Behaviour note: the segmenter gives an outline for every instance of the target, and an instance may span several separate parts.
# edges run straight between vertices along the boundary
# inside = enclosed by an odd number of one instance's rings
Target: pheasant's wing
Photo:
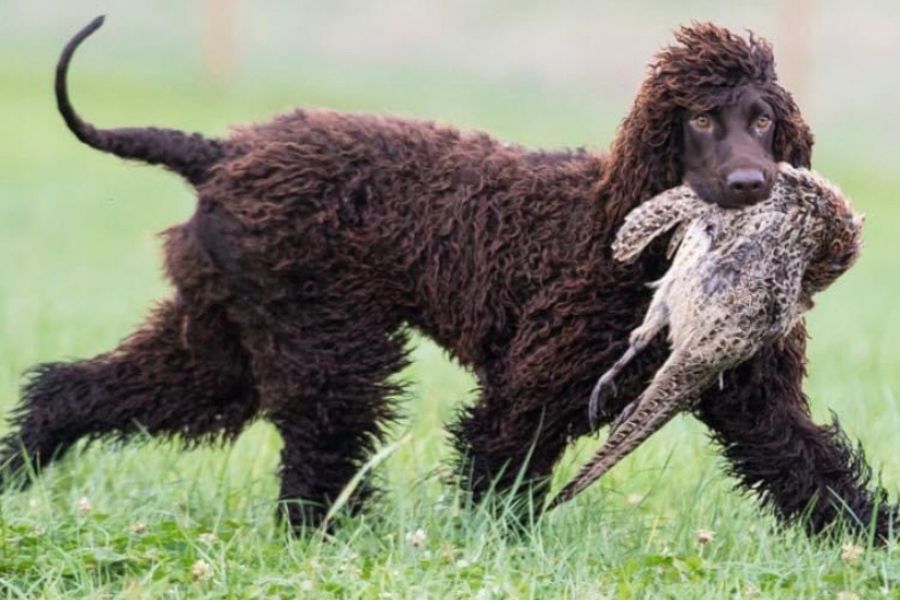
[[[811,304],[811,296],[827,287],[852,266],[858,257],[862,244],[862,228],[865,217],[854,210],[850,201],[837,186],[814,171],[790,167],[779,164],[779,168],[786,185],[790,186],[793,192],[814,206],[816,218],[814,225],[808,233],[815,250],[802,279],[802,291],[807,303]]]
[[[688,229],[689,222],[683,221],[679,223],[670,239],[666,253],[666,258],[671,260],[684,238]]]
[[[705,205],[688,186],[684,185],[666,191],[644,202],[627,215],[612,245],[614,259],[623,262],[632,262],[643,251],[652,240],[681,223],[692,220],[702,211]],[[670,247],[670,252],[675,250]]]

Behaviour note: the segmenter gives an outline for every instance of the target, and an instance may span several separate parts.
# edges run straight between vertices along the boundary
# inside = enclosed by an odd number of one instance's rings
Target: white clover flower
[[[210,564],[203,559],[199,559],[193,564],[191,572],[194,580],[196,582],[204,581],[210,578],[212,574],[212,568]]]
[[[82,497],[77,503],[77,509],[80,514],[86,515],[93,511],[93,506],[90,500],[86,497]]]
[[[698,544],[704,545],[709,543],[713,541],[715,535],[713,531],[705,529],[698,529],[696,532],[696,540]]]
[[[219,541],[219,540],[215,534],[210,532],[199,534],[199,540],[208,545],[212,545]]]
[[[129,525],[129,531],[134,534],[138,535],[142,534],[146,531],[147,527],[143,522],[137,521]]]
[[[840,558],[844,563],[851,565],[857,564],[864,552],[864,548],[854,544],[846,544],[842,546]]]
[[[427,540],[426,532],[421,528],[414,531],[407,534],[406,539],[407,543],[416,548],[420,548],[424,546]]]

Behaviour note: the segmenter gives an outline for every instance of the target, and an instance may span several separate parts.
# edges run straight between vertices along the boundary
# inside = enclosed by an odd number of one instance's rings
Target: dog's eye
[[[693,117],[690,121],[693,126],[694,127],[699,130],[707,130],[712,126],[712,122],[709,116],[705,114],[701,114]]]
[[[769,128],[771,124],[771,118],[765,115],[761,115],[756,118],[755,124],[756,128],[760,130],[765,130]]]

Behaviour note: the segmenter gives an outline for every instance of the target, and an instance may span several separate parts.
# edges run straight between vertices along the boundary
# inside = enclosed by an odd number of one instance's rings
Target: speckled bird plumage
[[[855,261],[861,246],[862,217],[855,213],[839,189],[815,173],[783,163],[772,194],[766,200],[738,211],[703,202],[687,185],[665,191],[632,211],[626,218],[613,243],[613,257],[620,262],[633,262],[655,237],[675,229],[668,248],[675,258],[665,275],[652,286],[656,289],[643,323],[631,333],[629,350],[599,379],[591,398],[590,419],[595,421],[601,395],[614,389],[613,378],[666,326],[672,352],[642,394],[621,413],[606,443],[572,483],[562,491],[557,501],[569,499],[597,479],[679,412],[693,407],[704,390],[713,384],[720,374],[752,357],[759,349],[787,335],[812,305],[812,295],[828,286]]]

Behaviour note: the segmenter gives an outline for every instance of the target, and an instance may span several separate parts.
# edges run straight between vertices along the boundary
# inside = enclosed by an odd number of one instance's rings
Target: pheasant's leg
[[[645,348],[668,323],[668,310],[664,302],[659,299],[660,293],[658,292],[650,306],[643,322],[639,327],[633,330],[629,338],[629,346],[625,352],[597,381],[590,396],[589,407],[589,421],[592,427],[596,424],[600,413],[604,411],[609,391],[615,397],[616,391],[614,379],[631,360]]]
[[[624,417],[617,420],[605,444],[599,449],[590,462],[583,467],[575,479],[568,483],[553,501],[551,507],[571,499],[608,471],[682,410],[691,405],[716,374],[716,366],[707,356],[676,348],[654,377],[653,381],[637,400],[629,405],[623,412]]]

